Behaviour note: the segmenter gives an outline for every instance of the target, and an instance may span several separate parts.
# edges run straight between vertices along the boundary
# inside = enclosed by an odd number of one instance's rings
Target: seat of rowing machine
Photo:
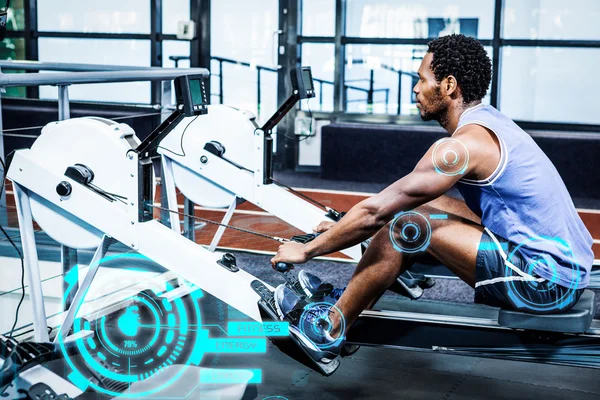
[[[509,328],[540,331],[546,331],[568,333],[582,333],[587,331],[590,327],[596,311],[595,300],[595,293],[591,290],[585,290],[578,302],[572,309],[564,313],[557,314],[541,315],[526,313],[505,309],[499,311],[498,321],[499,325]]]

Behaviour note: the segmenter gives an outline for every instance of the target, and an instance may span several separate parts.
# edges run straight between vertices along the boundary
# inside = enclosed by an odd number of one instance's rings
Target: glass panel
[[[237,0],[213,0],[211,4],[212,21],[219,21],[211,23],[211,47],[212,51],[211,74],[211,97],[213,105],[219,103],[220,83],[222,78],[223,100],[225,104],[254,112],[263,124],[277,110],[277,73],[262,70],[260,74],[260,93],[258,89],[258,66],[276,68],[278,39],[278,0],[265,0],[258,2],[241,2]],[[227,59],[251,64],[249,66],[223,62],[221,72],[219,58]]]
[[[175,68],[176,66],[175,61],[169,59],[169,57],[174,56],[183,56],[190,57],[190,41],[163,41],[163,67],[168,68]],[[178,61],[178,67],[183,68],[190,68],[190,63],[189,59],[186,59]]]
[[[0,60],[25,60],[25,40],[21,38],[5,38],[0,44]],[[22,87],[10,87],[6,89],[6,93],[1,95],[4,97],[26,97],[26,88]],[[2,73],[21,73],[25,71],[3,70]]]
[[[213,0],[211,4],[212,21],[211,28],[211,50],[213,56],[231,58],[236,60],[260,65],[273,66],[277,63],[277,55],[278,37],[276,33],[278,29],[278,0],[263,0],[259,2],[232,0]]]
[[[335,0],[302,0],[302,36],[335,36],[335,20],[336,16],[335,9]]]
[[[150,66],[150,41],[140,40],[91,39],[39,38],[39,57],[40,61],[119,65]],[[93,84],[89,85],[74,85],[69,88],[69,95],[71,100],[106,101],[124,103],[150,103],[150,82],[129,82],[127,83]],[[40,99],[57,99],[57,91],[55,87],[41,86],[40,91]]]
[[[324,111],[327,112],[333,111],[333,93],[334,71],[335,62],[334,55],[335,48],[333,44],[310,44],[306,43],[302,45],[302,66],[311,66],[316,96],[309,100],[305,100],[301,102],[302,110]]]
[[[600,9],[598,0],[505,0],[503,23],[503,37],[509,39],[551,39],[600,40],[600,25],[598,21],[600,17]]]
[[[347,0],[346,35],[353,37],[410,38],[433,38],[452,33],[462,33],[466,35],[489,40],[493,35],[494,9],[494,0],[425,0],[417,2],[408,0]]]
[[[345,78],[346,113],[366,113],[416,115],[417,111],[412,94],[413,83],[422,58],[427,49],[425,46],[347,45]],[[398,100],[400,96],[401,112],[398,112]],[[368,102],[372,97],[372,103]]]
[[[150,33],[150,1],[130,0],[107,0],[99,1],[63,0],[38,0],[38,29],[42,31],[112,33]]]
[[[418,115],[413,90],[418,78],[416,73],[427,50],[427,46],[397,45],[347,45],[345,85],[346,97],[346,113],[363,113],[409,115]],[[489,89],[486,96],[482,101],[487,105],[490,101]],[[492,57],[492,47],[486,47],[489,56]],[[401,105],[399,112],[398,108],[399,102]]]
[[[597,93],[600,89],[600,84],[596,79],[582,78],[595,76],[600,62],[600,49],[555,48],[506,47],[502,51],[502,60],[500,102],[501,110],[513,119],[531,121],[600,124],[600,115],[597,109]]]
[[[163,68],[176,68],[176,63],[174,60],[170,60],[169,57],[174,56],[185,56],[189,58],[191,49],[190,48],[190,41],[162,41],[163,49]],[[177,63],[177,67],[182,68],[190,68],[190,60],[188,59],[178,60]],[[175,91],[174,84],[172,84],[172,104],[175,104]]]
[[[177,26],[179,21],[185,21],[190,20],[190,0],[162,0],[163,7],[162,8],[163,15],[162,28],[164,34],[177,34]]]

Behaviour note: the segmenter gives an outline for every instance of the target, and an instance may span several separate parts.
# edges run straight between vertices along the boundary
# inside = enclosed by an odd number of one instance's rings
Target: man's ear
[[[447,95],[452,97],[458,94],[458,83],[456,79],[453,75],[448,75],[450,76],[446,77],[442,83],[446,92]]]

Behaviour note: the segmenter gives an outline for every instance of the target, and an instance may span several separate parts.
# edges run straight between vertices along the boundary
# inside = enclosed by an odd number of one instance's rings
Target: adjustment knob
[[[236,259],[234,255],[230,253],[224,253],[222,257],[222,261],[224,264],[236,266]]]
[[[72,187],[70,183],[66,181],[62,181],[57,185],[56,190],[57,194],[61,196],[61,197],[65,197],[70,195],[72,191]]]
[[[282,262],[278,262],[275,266],[275,270],[281,273],[283,273],[287,272],[293,268],[293,265],[289,263]]]

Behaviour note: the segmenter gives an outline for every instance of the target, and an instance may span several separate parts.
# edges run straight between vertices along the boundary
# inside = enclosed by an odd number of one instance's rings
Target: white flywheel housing
[[[228,207],[235,197],[234,193],[192,171],[203,169],[200,160],[205,144],[211,141],[217,141],[226,148],[225,157],[248,169],[252,169],[252,149],[256,126],[253,122],[254,116],[250,113],[222,105],[208,106],[208,114],[195,117],[189,117],[182,121],[161,143],[158,152],[173,160],[173,172],[175,184],[186,197],[196,204],[207,207],[218,208]]]
[[[126,185],[132,183],[123,176],[127,168],[127,151],[132,148],[123,137],[133,135],[134,143],[139,143],[133,130],[127,125],[100,118],[77,118],[48,124],[34,143],[30,151],[37,159],[42,160],[45,167],[59,176],[63,176],[67,168],[76,164],[82,164],[90,168],[94,174],[93,184],[107,192],[117,194],[127,193]],[[103,233],[99,230],[41,197],[30,189],[30,199],[32,216],[39,226],[53,239],[62,244],[75,249],[92,249],[99,246]],[[77,205],[86,208],[86,204]]]

